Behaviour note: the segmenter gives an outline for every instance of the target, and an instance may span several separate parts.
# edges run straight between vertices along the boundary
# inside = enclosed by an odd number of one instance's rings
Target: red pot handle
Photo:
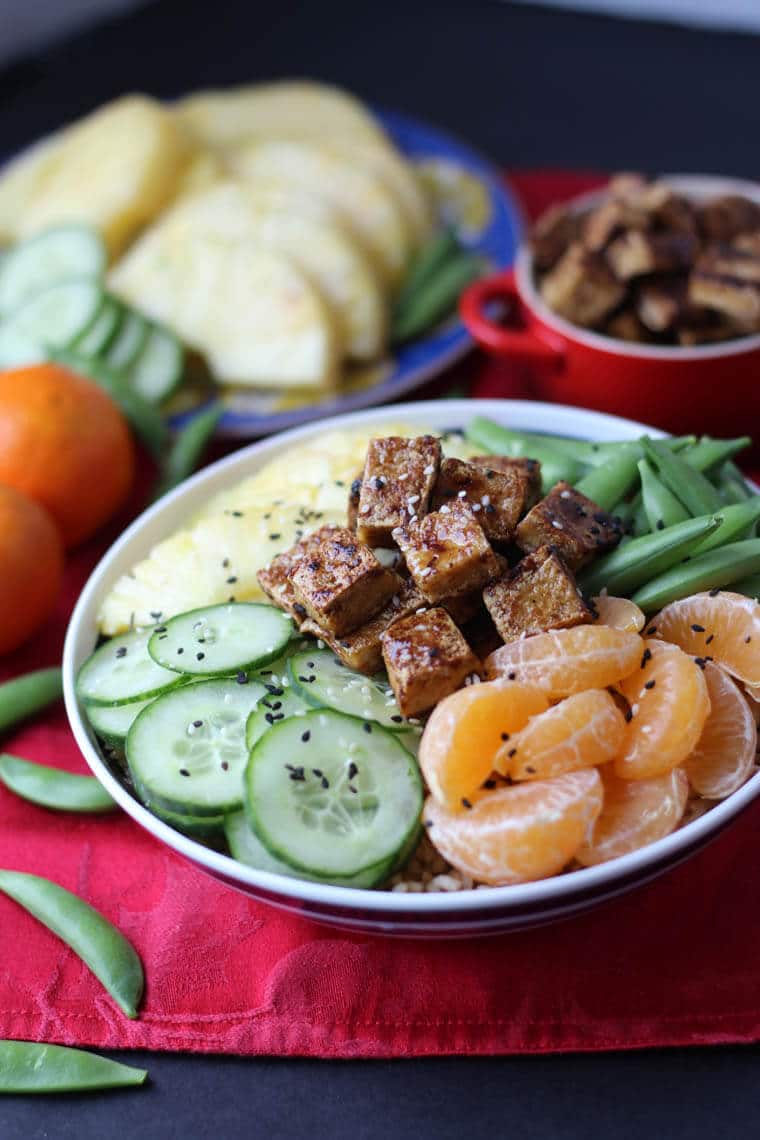
[[[469,332],[481,346],[491,352],[520,362],[543,367],[558,368],[564,357],[564,344],[561,338],[544,329],[534,318],[529,308],[524,304],[517,288],[513,271],[506,270],[475,282],[466,288],[460,300],[460,315]],[[501,301],[507,305],[507,319],[516,323],[510,327],[490,319],[485,312],[486,306],[495,301]]]

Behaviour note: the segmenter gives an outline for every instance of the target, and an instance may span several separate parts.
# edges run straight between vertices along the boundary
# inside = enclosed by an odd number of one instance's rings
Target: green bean
[[[611,510],[630,490],[635,485],[638,475],[638,462],[641,453],[640,448],[636,443],[621,445],[605,464],[595,467],[576,483],[576,489],[604,510]]]
[[[686,562],[682,562],[654,578],[635,592],[631,599],[645,612],[656,610],[669,603],[702,591],[726,587],[749,576],[760,573],[760,539],[753,539],[727,545],[710,551]]]
[[[727,503],[738,503],[750,499],[753,495],[741,471],[731,460],[723,464],[714,477],[713,481],[722,497]]]
[[[59,666],[31,672],[4,683],[0,684],[0,732],[7,730],[28,717],[40,711],[62,696],[62,674]]]
[[[756,600],[760,600],[760,572],[732,584],[732,589],[736,592],[741,593]]]
[[[90,776],[73,774],[66,771],[35,763],[7,753],[0,753],[0,782],[20,797],[38,805],[56,810],[77,813],[95,813],[113,811],[117,806],[96,778]]]
[[[449,227],[434,236],[418,253],[412,263],[396,301],[396,311],[406,306],[423,286],[436,275],[445,263],[453,256],[460,252],[462,248],[459,242],[456,231],[453,227]]]
[[[668,569],[688,555],[695,545],[720,525],[720,516],[706,516],[687,521],[654,533],[625,541],[617,549],[597,560],[580,575],[579,582],[585,594],[592,596],[598,595],[605,586],[611,594],[627,595],[632,591]]]
[[[143,1085],[147,1077],[147,1071],[122,1064],[90,1052],[57,1045],[7,1040],[0,1042],[0,1093],[47,1093],[74,1092]]]
[[[746,538],[753,537],[751,532],[754,525],[760,517],[760,496],[756,496],[744,502],[723,507],[718,514],[721,520],[718,529],[697,544],[690,553],[691,558],[709,551]]]
[[[639,451],[638,459],[643,457],[643,448],[638,440],[619,440],[613,441],[579,443],[576,455],[579,460],[591,466],[596,466],[606,463],[621,446],[636,447]],[[667,437],[662,440],[663,445],[672,451],[678,452],[695,444],[696,438],[693,434],[679,437]],[[550,440],[554,437],[544,437]]]
[[[660,530],[687,520],[690,516],[683,504],[658,477],[648,459],[640,459],[638,466],[641,481],[643,505],[650,531]]]
[[[559,481],[574,483],[580,474],[581,468],[576,461],[547,445],[534,445],[531,437],[525,436],[517,438],[506,429],[485,418],[475,417],[466,431],[466,438],[471,444],[483,449],[484,453],[498,455],[505,455],[517,458],[533,458],[541,464],[542,489],[546,492]]]
[[[144,977],[141,962],[135,950],[122,934],[96,910],[77,896],[53,882],[35,875],[0,869],[0,890],[24,908],[65,942],[93,972],[126,1015],[134,1020],[144,987]]]
[[[680,456],[661,446],[661,442],[644,437],[643,444],[646,456],[652,463],[664,483],[677,498],[681,501],[692,516],[696,517],[716,511],[723,505],[721,497],[706,476],[692,467]]]
[[[688,465],[701,472],[708,472],[752,444],[751,438],[747,436],[724,440],[704,436],[691,447],[682,452],[681,456]]]
[[[455,307],[460,294],[465,287],[483,272],[483,260],[479,255],[463,252],[449,259],[422,285],[402,308],[397,308],[391,325],[391,339],[394,344],[400,344],[419,335],[449,315]]]
[[[584,441],[571,439],[566,437],[519,431],[505,427],[485,417],[475,416],[471,423],[467,434],[477,441],[482,438],[483,442],[493,440],[499,448],[499,454],[508,454],[514,457],[535,458],[534,448],[545,448],[557,455],[564,455],[577,464],[587,464],[586,457],[594,445]]]
[[[220,403],[215,403],[192,418],[177,435],[162,465],[161,476],[153,496],[154,500],[159,498],[188,477],[194,470],[218,423],[224,409]]]

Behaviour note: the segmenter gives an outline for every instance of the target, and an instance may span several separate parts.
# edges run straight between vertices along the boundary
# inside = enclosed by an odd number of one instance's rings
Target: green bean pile
[[[727,440],[690,436],[595,443],[562,437],[514,431],[483,417],[475,417],[465,434],[468,441],[485,452],[540,460],[544,493],[562,479],[624,522],[628,532],[617,549],[595,561],[579,575],[579,585],[588,598],[606,589],[609,594],[629,597],[646,612],[652,612],[673,601],[701,591],[727,587],[752,597],[760,596],[760,538],[756,537],[760,514],[760,497],[749,488],[733,458],[752,443],[748,436]]]

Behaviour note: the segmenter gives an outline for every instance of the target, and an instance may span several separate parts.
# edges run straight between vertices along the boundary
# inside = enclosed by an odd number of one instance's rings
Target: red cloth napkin
[[[0,1036],[87,1045],[189,1051],[358,1058],[457,1053],[535,1052],[754,1041],[760,1038],[760,967],[753,951],[760,938],[759,803],[702,853],[658,882],[576,919],[534,931],[478,941],[424,943],[345,934],[256,903],[209,878],[161,845],[125,816],[75,819],[28,805],[0,787],[0,866],[40,873],[79,893],[117,924],[138,949],[147,970],[147,996],[138,1022],[125,1019],[86,968],[52,935],[6,898],[0,896]],[[0,677],[58,661],[69,611],[92,566],[119,529],[118,524],[69,560],[65,589],[55,620],[38,639],[0,665]],[[75,771],[85,769],[60,707],[3,743],[7,750]],[[584,176],[540,174],[513,179],[529,206],[536,209],[591,184]],[[459,385],[466,377],[480,394],[515,395],[503,372],[476,358],[451,378]]]

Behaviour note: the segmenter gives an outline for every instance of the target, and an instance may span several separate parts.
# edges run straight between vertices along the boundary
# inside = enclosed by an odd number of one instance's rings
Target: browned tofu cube
[[[360,473],[352,480],[349,491],[347,509],[347,527],[352,531],[356,533],[358,517],[358,511],[362,481],[362,474]]]
[[[516,525],[525,510],[527,481],[523,472],[514,470],[503,472],[481,464],[465,462],[458,459],[443,459],[433,492],[431,510],[437,510],[455,500],[467,503],[478,516],[478,520],[488,540],[492,542],[506,542],[511,539]]]
[[[604,332],[609,336],[631,342],[642,343],[653,340],[650,332],[642,323],[636,313],[632,308],[627,307],[610,317],[604,326]]]
[[[760,327],[760,256],[746,250],[723,247],[714,247],[703,254],[698,260],[689,278],[689,298],[693,304],[710,308],[747,330]]]
[[[368,448],[357,510],[357,534],[360,540],[371,546],[393,546],[392,531],[404,523],[427,513],[430,497],[438,472],[441,456],[440,441],[435,437],[427,435],[415,438],[389,437],[372,439]]]
[[[473,592],[442,599],[438,604],[442,608],[446,610],[457,625],[462,626],[476,617],[483,607],[482,591]]]
[[[477,674],[480,664],[460,631],[448,613],[439,607],[419,613],[414,613],[393,623],[382,635],[382,652],[389,679],[401,711],[406,716],[415,716],[426,711],[460,687],[467,676]]]
[[[305,608],[298,600],[292,582],[292,575],[301,558],[309,556],[317,550],[323,540],[329,537],[340,529],[332,524],[326,524],[302,539],[289,549],[280,553],[266,566],[257,573],[257,579],[262,589],[275,606],[289,613],[299,626],[307,616]]]
[[[572,573],[566,566],[553,547],[546,545],[524,557],[510,572],[484,589],[483,598],[495,626],[505,643],[548,630],[565,628],[592,621],[594,616],[583,600]]]
[[[520,493],[523,497],[523,503],[520,514],[524,514],[541,496],[541,463],[535,459],[522,457],[516,458],[504,456],[476,456],[469,461],[474,464],[498,472],[509,475],[520,489]]]
[[[647,233],[635,230],[629,230],[619,236],[609,247],[606,255],[615,277],[621,281],[628,281],[640,276],[657,272],[675,271],[689,267],[697,251],[696,239],[690,234],[677,232]]]
[[[498,561],[471,507],[456,498],[424,518],[395,530],[394,537],[405,557],[407,567],[416,585],[429,602],[437,603],[443,599],[480,589],[499,575]]]
[[[738,195],[725,195],[712,200],[701,206],[698,211],[700,229],[708,241],[731,242],[737,235],[760,229],[760,206],[751,200]]]
[[[371,676],[379,672],[383,666],[381,639],[383,632],[396,620],[426,606],[425,600],[410,580],[402,582],[398,592],[378,614],[353,632],[337,637],[309,618],[302,625],[301,632],[311,634],[323,641],[348,667]]]
[[[582,225],[582,217],[577,213],[571,212],[565,206],[557,205],[550,208],[543,213],[534,225],[530,240],[535,267],[540,271],[546,271],[553,267],[571,243],[579,237]]]
[[[332,634],[340,636],[364,624],[379,612],[400,588],[401,582],[397,575],[382,566],[371,550],[357,540],[355,535],[346,528],[338,528],[305,557],[300,558],[293,570],[291,579],[297,602],[301,604],[312,619]]]
[[[621,523],[565,482],[560,482],[525,516],[516,529],[516,544],[528,554],[546,545],[554,546],[569,568],[575,570],[591,558],[617,545],[622,535]]]
[[[589,327],[597,325],[619,305],[625,294],[624,288],[614,277],[602,255],[587,250],[579,243],[574,243],[567,250],[560,260],[541,282],[540,291],[544,300],[553,311],[578,325]]]

